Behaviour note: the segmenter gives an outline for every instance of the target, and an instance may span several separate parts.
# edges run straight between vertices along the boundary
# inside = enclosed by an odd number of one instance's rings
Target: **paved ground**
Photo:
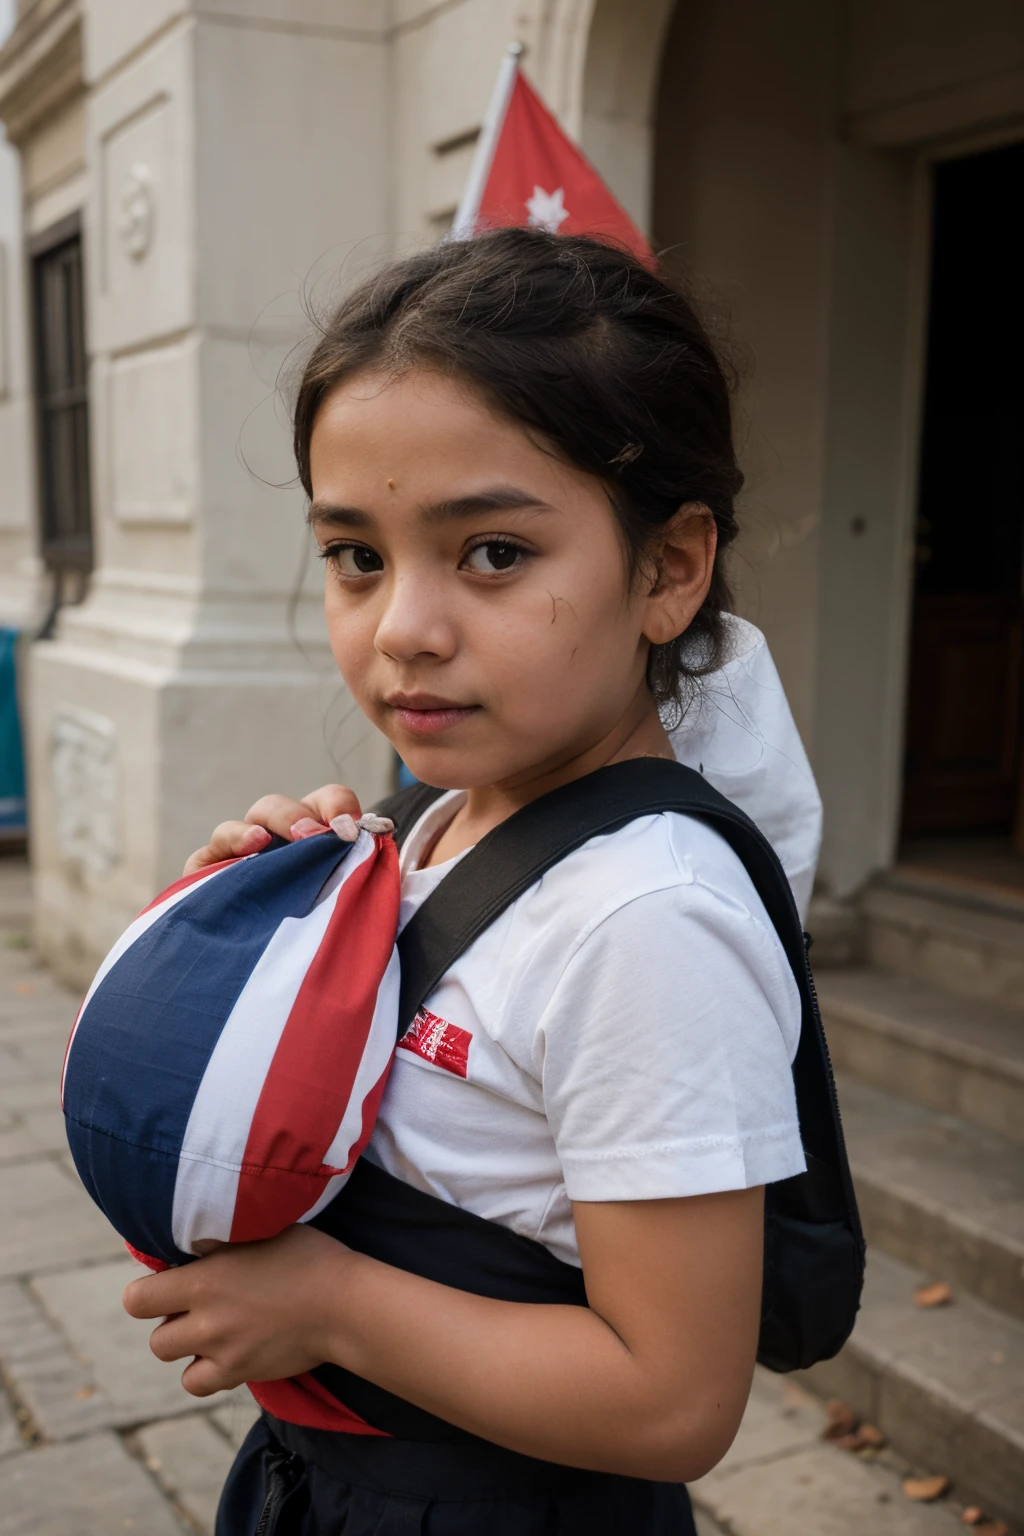
[[[119,1305],[123,1285],[139,1269],[81,1187],[67,1152],[58,1100],[61,1059],[78,1000],[37,965],[26,941],[28,882],[22,865],[0,858],[0,1536],[110,1536],[123,1531],[155,1536],[211,1531],[220,1485],[256,1410],[245,1390],[199,1403],[180,1387],[177,1370],[158,1363],[145,1346],[150,1325],[129,1319]]]
[[[200,1405],[180,1388],[177,1369],[157,1363],[145,1346],[149,1325],[129,1319],[120,1308],[120,1293],[136,1267],[82,1189],[67,1153],[58,1101],[59,1066],[77,1001],[37,965],[26,940],[28,888],[24,867],[10,859],[0,859],[0,1536],[168,1536],[211,1531],[220,1484],[255,1411],[244,1389]],[[699,1505],[701,1536],[948,1536],[963,1528],[950,1501],[924,1506],[907,1501],[900,1489],[905,1469],[882,1452],[871,1461],[821,1443],[821,1405],[794,1385],[760,1373],[741,1434],[725,1462],[693,1490]]]

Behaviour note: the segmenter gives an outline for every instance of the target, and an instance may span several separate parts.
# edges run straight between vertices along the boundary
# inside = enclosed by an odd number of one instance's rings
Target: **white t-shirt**
[[[564,1261],[580,1264],[570,1202],[678,1197],[748,1187],[788,1177],[805,1168],[790,1068],[800,1031],[800,998],[781,945],[742,864],[723,839],[701,822],[672,813],[643,817],[614,833],[596,837],[561,861],[502,914],[449,969],[398,1048],[368,1155],[409,1184],[538,1241]],[[416,867],[465,798],[453,790],[435,802],[415,826],[402,851],[402,926],[458,860],[422,870]]]

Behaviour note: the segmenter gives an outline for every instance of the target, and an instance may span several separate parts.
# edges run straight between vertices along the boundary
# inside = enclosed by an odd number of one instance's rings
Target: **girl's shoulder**
[[[619,909],[660,892],[672,907],[721,905],[738,915],[742,914],[774,930],[741,859],[721,835],[703,821],[681,813],[663,812],[637,818],[613,833],[598,835],[564,858],[520,899],[524,912],[531,907],[537,917],[546,908],[553,927],[574,922],[585,910],[590,928]]]
[[[593,838],[552,869],[509,909],[505,929],[494,933],[491,1000],[511,1039],[536,1054],[543,1046],[544,1074],[551,1075],[556,1040],[572,1052],[628,1037],[644,1059],[664,1046],[691,1061],[726,1040],[757,1059],[778,1049],[778,1080],[789,1093],[788,1066],[800,1037],[800,997],[782,944],[739,856],[713,828],[694,817],[668,812],[639,818],[613,833]]]
[[[625,973],[655,965],[666,974],[684,973],[715,952],[717,968],[755,971],[770,990],[788,993],[793,983],[780,941],[744,866],[730,845],[707,823],[682,813],[664,812],[638,817],[614,832],[595,836],[565,857],[503,911],[456,964],[456,972],[472,974],[474,987],[500,1014],[528,994],[534,1013],[560,984],[562,977],[601,950]],[[447,864],[408,874],[403,878],[403,922],[436,887],[462,854]],[[407,844],[411,854],[432,835],[430,817],[424,817]],[[434,832],[457,801],[454,793],[437,804]]]
[[[672,812],[641,817],[615,832],[594,838],[564,859],[518,899],[494,927],[490,941],[495,1004],[535,1020],[556,995],[588,989],[599,974],[602,988],[641,1009],[653,995],[692,995],[695,969],[723,999],[748,979],[769,1002],[769,1011],[785,1021],[787,1035],[799,1026],[799,996],[780,940],[738,855],[712,827],[692,817]]]

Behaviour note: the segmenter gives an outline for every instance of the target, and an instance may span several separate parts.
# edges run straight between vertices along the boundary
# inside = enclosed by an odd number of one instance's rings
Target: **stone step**
[[[904,1477],[927,1469],[909,1466],[889,1449],[851,1453],[823,1440],[827,1419],[821,1402],[791,1381],[758,1368],[741,1428],[727,1456],[709,1475],[691,1485],[698,1536],[869,1536],[963,1536],[962,1505],[954,1493],[926,1504],[912,1501],[903,1494]]]
[[[873,967],[918,978],[954,992],[1024,1011],[1024,895],[938,872],[895,868],[866,890],[860,902],[863,925],[864,958]]]
[[[823,970],[815,977],[834,1066],[850,1076],[932,1110],[957,1117],[1019,1143],[1024,1143],[1024,1017],[1015,1011],[980,1000],[959,997],[918,979],[863,968],[847,970]]]
[[[913,1291],[933,1276],[871,1248],[863,1304],[852,1339],[838,1357],[802,1374],[803,1381],[824,1396],[840,1398],[886,1434],[897,1451],[922,1468],[949,1476],[958,1499],[977,1504],[1013,1526],[1024,1510],[1024,1325],[969,1296],[958,1295],[952,1305],[926,1310],[914,1306]]]
[[[849,1152],[867,1241],[892,1255],[1024,1321],[1024,1146],[994,1133],[907,1102],[841,1074],[837,1080]]]

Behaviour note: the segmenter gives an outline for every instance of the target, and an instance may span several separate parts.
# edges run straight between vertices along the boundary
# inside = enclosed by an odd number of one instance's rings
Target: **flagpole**
[[[522,44],[512,42],[505,53],[482,125],[468,178],[450,231],[453,237],[470,237],[473,233],[483,194],[491,168],[497,143],[515,84],[523,48]]]

